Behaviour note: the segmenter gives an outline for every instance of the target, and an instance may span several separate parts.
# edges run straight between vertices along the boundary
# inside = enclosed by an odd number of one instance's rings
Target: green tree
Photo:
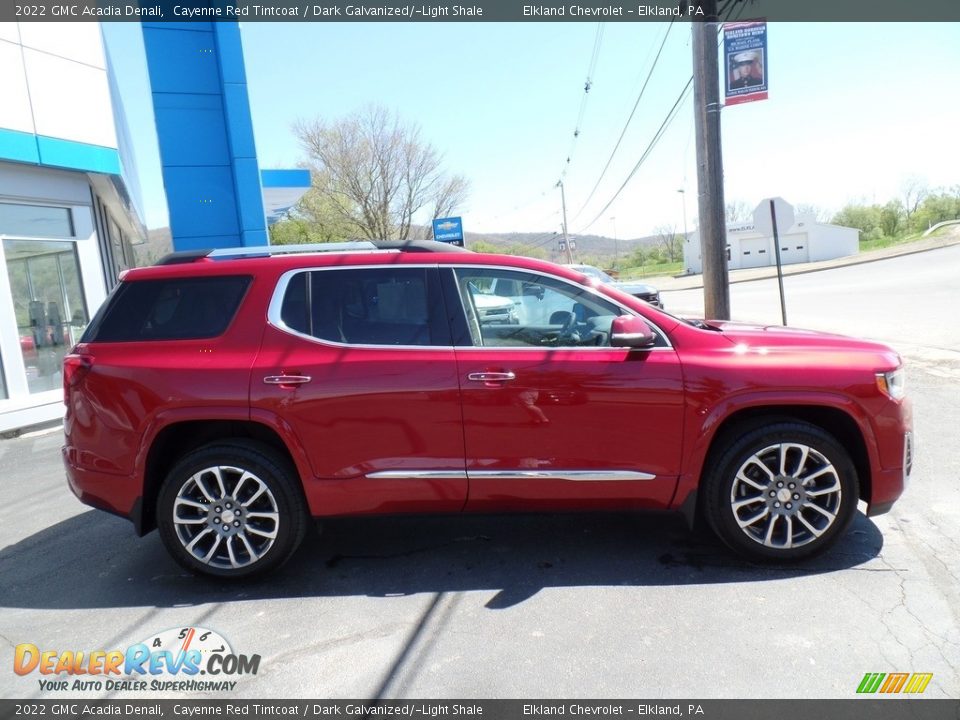
[[[880,206],[874,205],[870,206],[853,204],[848,204],[835,215],[832,220],[833,224],[859,229],[864,237],[869,236],[883,235],[881,218],[882,212]]]
[[[947,220],[960,219],[960,186],[957,186],[948,191],[943,191],[928,195],[919,205],[910,220],[910,228],[916,232],[921,232],[938,223]]]
[[[312,186],[285,218],[270,227],[270,238],[272,244],[288,244],[319,243],[345,241],[359,238],[361,234],[357,226],[344,217],[332,203],[324,189],[329,180],[321,175],[313,174],[312,179]]]
[[[880,213],[880,227],[884,235],[888,237],[894,237],[901,231],[905,217],[905,211],[902,203],[898,200],[890,200],[882,209]]]
[[[489,242],[481,240],[477,240],[473,241],[469,241],[467,245],[470,250],[481,253],[501,253],[502,251],[501,247]]]

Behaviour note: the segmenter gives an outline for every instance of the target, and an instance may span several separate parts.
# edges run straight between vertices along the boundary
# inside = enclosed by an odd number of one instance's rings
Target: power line
[[[639,105],[655,69],[673,25],[673,18],[667,28],[659,48],[647,75],[639,94],[616,143],[601,173],[588,197],[574,217],[574,221],[580,215],[589,203],[599,186],[611,164],[622,142]]]
[[[593,80],[601,49],[606,24],[602,23],[598,24],[591,56],[577,118],[573,134],[565,161],[563,169],[560,175],[561,179],[565,177],[568,170],[582,129],[587,103],[590,96],[589,94],[593,84]]]
[[[594,218],[591,222],[577,232],[577,234],[581,234],[591,227],[596,221],[600,219],[617,198],[655,147],[666,130],[675,118],[678,113],[679,107],[689,93],[693,80],[692,75],[671,108],[657,132],[632,170],[613,196]],[[723,20],[730,23],[735,7],[737,10],[737,19],[741,15],[745,7],[744,3],[739,0],[728,0],[724,8],[727,12],[727,17]],[[599,179],[584,205],[578,212],[578,216],[590,201],[599,183]],[[671,22],[660,48],[662,49],[674,21]],[[650,73],[651,75],[660,54],[659,50],[651,69]],[[621,133],[621,137],[617,144],[618,148],[623,136]],[[641,89],[641,98],[643,93],[643,89]],[[607,168],[611,162],[608,160]],[[719,44],[722,45],[722,37]],[[613,152],[616,153],[616,146]],[[630,114],[632,119],[633,113]],[[600,175],[602,180],[603,174]],[[650,76],[648,73],[648,81]],[[638,96],[638,104],[640,99]]]
[[[579,234],[583,233],[599,220],[613,203],[649,156],[677,114],[680,107],[692,87],[693,77],[691,76],[673,105],[668,112],[661,125],[637,162],[619,188],[591,222],[577,232]]]

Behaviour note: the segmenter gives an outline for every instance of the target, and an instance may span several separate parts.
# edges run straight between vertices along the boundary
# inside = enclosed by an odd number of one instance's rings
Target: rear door
[[[465,501],[467,489],[456,364],[436,268],[406,265],[299,270],[288,272],[281,279],[271,307],[264,342],[250,382],[251,406],[271,411],[288,423],[306,449],[314,476],[304,484],[314,514],[343,514],[461,510]]]

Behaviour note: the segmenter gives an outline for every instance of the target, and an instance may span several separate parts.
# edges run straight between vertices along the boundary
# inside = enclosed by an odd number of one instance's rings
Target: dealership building
[[[53,420],[63,416],[61,360],[79,337],[124,270],[135,265],[134,248],[146,239],[137,170],[120,95],[99,23],[0,23],[0,184],[0,432]],[[260,170],[256,156],[238,23],[141,24],[174,250],[265,245],[269,220],[279,218],[310,186],[307,170]]]
[[[859,230],[852,228],[817,222],[815,215],[797,215],[794,225],[780,235],[781,264],[813,262],[853,255],[859,251]],[[729,270],[776,265],[776,250],[773,238],[756,231],[752,222],[727,224],[727,257]],[[684,266],[688,272],[702,273],[701,245],[699,232],[692,232],[684,244]]]

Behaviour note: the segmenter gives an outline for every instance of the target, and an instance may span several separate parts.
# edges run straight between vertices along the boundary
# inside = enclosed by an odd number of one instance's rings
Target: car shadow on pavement
[[[430,593],[494,590],[488,610],[516,606],[544,588],[590,586],[678,586],[693,584],[762,582],[841,571],[862,565],[879,555],[884,539],[874,523],[859,513],[840,542],[825,555],[799,565],[761,565],[740,560],[705,531],[689,532],[679,516],[635,513],[484,516],[439,516],[325,520],[322,534],[312,533],[289,563],[259,581],[223,582],[197,577],[181,569],[167,554],[156,532],[138,540],[124,520],[89,510],[0,550],[0,607],[50,609],[190,606],[236,600],[315,597],[386,597]]]

